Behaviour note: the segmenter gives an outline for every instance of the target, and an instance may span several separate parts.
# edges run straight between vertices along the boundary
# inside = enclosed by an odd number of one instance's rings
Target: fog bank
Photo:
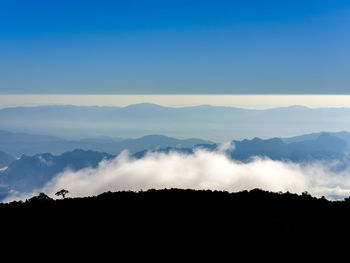
[[[317,162],[306,164],[298,164],[290,162],[275,161],[270,159],[258,158],[253,158],[250,162],[244,163],[230,159],[222,149],[227,149],[227,145],[219,151],[213,152],[201,149],[196,150],[194,154],[184,154],[177,152],[164,153],[150,152],[140,159],[132,158],[127,150],[112,160],[103,160],[97,168],[87,168],[77,171],[67,170],[59,174],[43,188],[37,190],[30,194],[12,196],[6,200],[23,199],[38,193],[43,192],[54,198],[56,192],[62,189],[68,189],[70,197],[92,196],[108,191],[115,191],[130,190],[137,191],[141,190],[170,188],[223,190],[233,192],[258,188],[265,190],[299,193],[306,191],[315,196],[337,197],[342,198],[350,195],[349,169],[339,173],[330,171],[333,164]]]

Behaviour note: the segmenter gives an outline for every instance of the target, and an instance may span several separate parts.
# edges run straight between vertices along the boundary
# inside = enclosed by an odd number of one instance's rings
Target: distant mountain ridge
[[[300,163],[301,162],[307,162],[315,160],[326,160],[324,161],[336,160],[343,161],[348,160],[348,146],[346,141],[330,134],[325,132],[320,134],[314,139],[301,141],[297,137],[295,142],[286,143],[282,138],[261,139],[256,137],[250,140],[246,139],[240,141],[235,139],[231,142],[234,146],[234,148],[226,152],[232,159],[243,161],[250,161],[251,157],[257,156],[269,158],[273,160],[287,160]],[[214,144],[198,144],[194,147],[190,148],[175,148],[169,147],[157,150],[159,151],[167,153],[171,151],[176,151],[189,154],[193,153],[195,149],[201,148],[213,151],[220,149],[220,144]],[[134,154],[135,157],[141,158],[148,152],[145,150]],[[291,138],[289,139],[292,141],[295,139]],[[309,136],[304,137],[309,139]]]
[[[192,147],[197,144],[204,144],[213,143],[213,142],[195,138],[185,139],[178,139],[162,135],[149,135],[134,139],[126,139],[106,137],[91,138],[78,140],[70,140],[64,139],[54,136],[40,135],[36,135],[24,133],[16,133],[5,131],[0,131],[0,150],[13,155],[18,156],[23,154],[32,155],[39,153],[49,152],[53,154],[59,154],[76,149],[92,150],[106,152],[113,154],[119,154],[121,151],[126,149],[133,153],[147,149],[153,149],[169,147]]]
[[[321,136],[325,134],[327,134],[338,138],[346,142],[348,149],[350,146],[350,133],[345,131],[342,131],[338,132],[323,132],[307,134],[302,135],[288,138],[282,138],[283,141],[287,143],[299,142],[307,140],[316,140]]]
[[[257,138],[252,139],[254,140],[233,141],[235,148],[230,154],[233,159],[244,160],[248,159],[252,156],[264,156],[274,160],[290,160],[294,162],[304,162],[312,160],[324,160],[343,159],[347,156],[346,151],[347,147],[347,143],[343,140],[335,136],[333,136],[327,133],[322,133],[314,140],[308,140],[285,143],[281,138],[275,138],[264,140]]]
[[[301,106],[296,106],[259,110],[246,109],[230,107],[204,105],[178,108],[167,107],[146,103],[122,107],[72,106],[46,106],[10,108],[0,109],[0,121],[2,130],[20,131],[30,133],[43,133],[62,137],[80,139],[84,137],[115,136],[127,138],[134,137],[140,137],[146,134],[161,134],[172,137],[197,137],[212,141],[227,141],[233,138],[241,139],[259,137],[263,138],[282,137],[288,137],[325,130],[332,132],[343,130],[350,130],[350,108],[309,108]]]

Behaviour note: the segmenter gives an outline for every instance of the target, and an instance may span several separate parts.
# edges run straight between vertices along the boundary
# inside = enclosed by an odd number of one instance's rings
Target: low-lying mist
[[[160,189],[166,188],[201,189],[222,190],[233,192],[258,188],[265,190],[299,193],[306,191],[315,196],[325,196],[332,199],[337,198],[343,198],[350,195],[350,183],[349,168],[337,173],[331,170],[336,163],[315,162],[300,164],[287,161],[275,161],[270,159],[255,157],[248,162],[241,162],[233,160],[226,155],[226,150],[233,146],[225,144],[216,151],[210,151],[198,148],[193,154],[185,154],[174,151],[169,153],[155,152],[150,152],[140,159],[133,158],[126,150],[113,160],[104,160],[95,168],[87,168],[77,171],[66,170],[58,175],[44,187],[29,194],[19,194],[8,197],[5,201],[24,199],[44,191],[48,196],[55,197],[55,193],[62,189],[68,189],[70,197],[78,197],[96,195],[108,191]]]

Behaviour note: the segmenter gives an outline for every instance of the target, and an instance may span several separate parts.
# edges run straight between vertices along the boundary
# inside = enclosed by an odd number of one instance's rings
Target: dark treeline
[[[345,244],[342,238],[350,235],[350,203],[348,199],[341,201],[330,201],[324,198],[315,198],[305,192],[301,195],[286,193],[273,193],[257,189],[235,193],[216,191],[205,191],[171,189],[167,190],[152,190],[137,192],[107,192],[95,197],[69,198],[54,200],[42,194],[23,202],[14,202],[7,204],[0,204],[0,222],[3,229],[2,240],[32,244],[40,240],[41,246],[52,244],[63,245],[65,249],[74,249],[82,244],[85,249],[93,251],[103,250],[115,253],[131,253],[130,256],[141,253],[147,253],[176,255],[188,253],[202,257],[211,256],[228,256],[243,251],[264,251],[268,253],[284,252],[293,254],[313,251],[319,254],[322,249],[339,249]]]

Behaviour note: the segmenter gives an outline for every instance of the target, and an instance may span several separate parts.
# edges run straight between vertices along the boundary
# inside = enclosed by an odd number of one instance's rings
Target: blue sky
[[[211,94],[350,94],[350,33],[350,1],[303,0],[283,1],[196,1],[186,0],[167,1],[137,0],[119,1],[72,1],[0,0],[0,93],[5,94]]]

